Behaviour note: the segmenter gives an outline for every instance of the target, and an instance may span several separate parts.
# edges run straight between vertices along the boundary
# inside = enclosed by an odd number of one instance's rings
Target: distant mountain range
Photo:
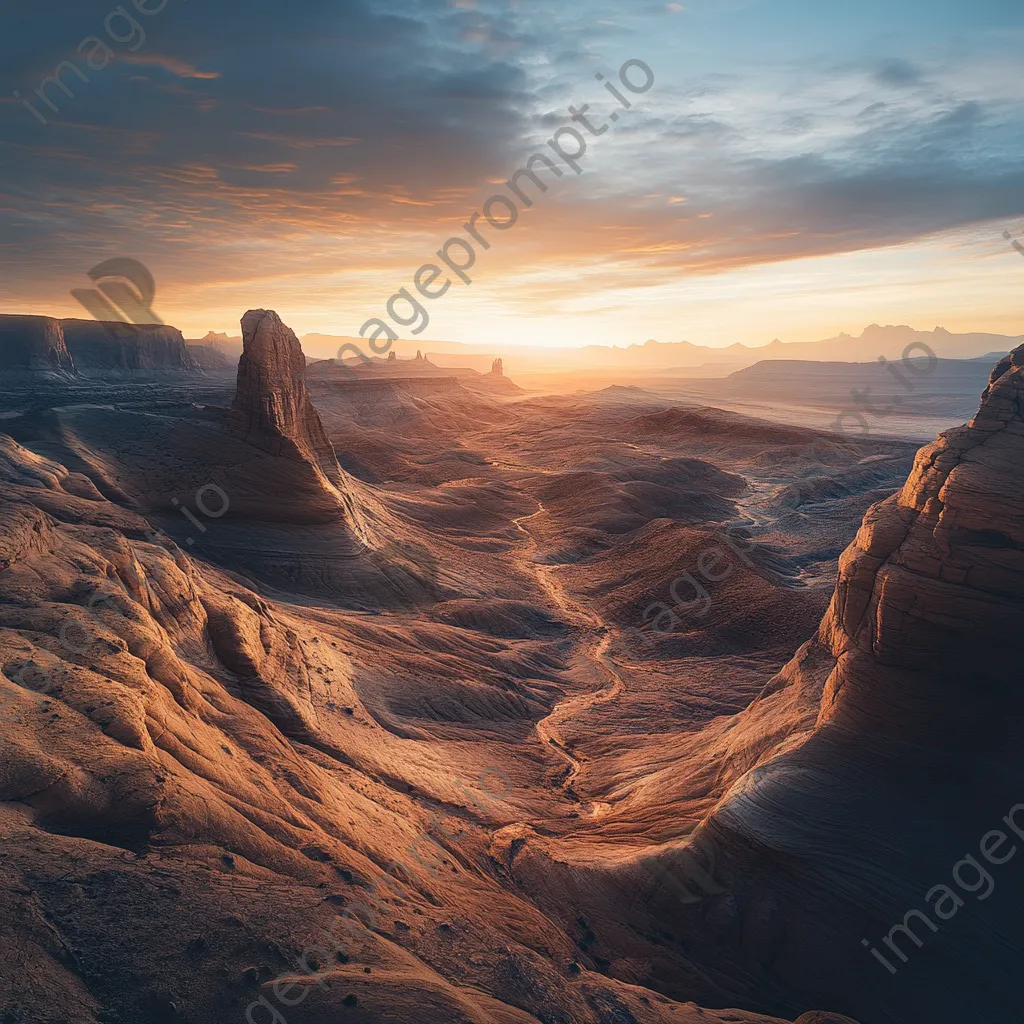
[[[510,369],[615,369],[627,372],[640,371],[720,368],[723,374],[769,359],[857,362],[875,362],[879,356],[898,360],[909,345],[926,346],[941,358],[966,359],[1005,353],[1024,343],[1024,335],[1014,337],[983,333],[955,334],[937,326],[933,331],[916,331],[910,327],[872,324],[857,337],[845,333],[817,342],[784,343],[777,339],[766,346],[750,347],[739,343],[719,348],[683,342],[666,343],[653,340],[623,348],[593,345],[578,348],[530,346],[485,347],[452,342],[398,341],[393,345],[400,358],[409,358],[418,346],[438,366],[469,366],[483,370],[495,356],[504,357]],[[333,357],[344,342],[351,342],[370,355],[365,340],[310,333],[301,339],[304,349],[310,357]],[[912,354],[922,356],[926,350],[916,346]]]

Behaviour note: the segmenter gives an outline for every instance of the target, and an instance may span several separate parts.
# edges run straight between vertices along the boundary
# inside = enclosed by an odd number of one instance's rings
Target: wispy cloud
[[[220,72],[202,71],[183,59],[154,53],[137,52],[121,54],[121,59],[130,64],[156,66],[180,78],[210,80],[220,78]]]

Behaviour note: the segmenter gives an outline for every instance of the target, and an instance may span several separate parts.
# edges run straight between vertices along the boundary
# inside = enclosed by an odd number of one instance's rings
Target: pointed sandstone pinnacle
[[[276,455],[309,460],[317,464],[331,478],[337,465],[335,454],[317,413],[311,403],[305,382],[305,359],[296,335],[283,323],[274,311],[249,310],[242,319],[243,351],[238,367],[237,387],[233,407],[247,441]]]
[[[822,626],[822,637],[838,661],[826,685],[819,721],[896,734],[913,742],[942,746],[953,735],[961,742],[980,740],[1010,714],[1020,712],[1018,632],[1024,622],[1024,349],[1023,345],[997,363],[976,415],[968,425],[947,431],[919,451],[913,469],[902,491],[870,509],[856,538],[843,555],[835,595]]]
[[[353,482],[342,469],[306,387],[306,362],[299,342],[293,331],[284,324],[275,311],[257,309],[248,311],[242,318],[243,352],[239,361],[236,393],[232,408],[236,428],[248,442],[271,454],[310,464],[330,487],[337,491],[346,515],[365,544],[370,544],[366,525]]]
[[[503,376],[503,362],[501,358],[497,358],[493,361],[492,366],[491,373],[497,376]]]

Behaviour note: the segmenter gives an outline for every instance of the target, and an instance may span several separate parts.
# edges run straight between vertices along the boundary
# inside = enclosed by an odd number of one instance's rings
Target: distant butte
[[[66,380],[78,376],[102,380],[121,381],[200,376],[203,368],[178,330],[172,327],[74,319],[61,320],[40,316],[0,315],[0,369],[8,370],[8,376],[34,375],[38,379]]]
[[[202,372],[198,363],[191,355],[179,330],[164,325],[143,325],[75,319],[61,320],[67,347],[79,371],[88,376],[117,379],[198,375]]]
[[[70,377],[76,374],[75,364],[66,346],[63,329],[60,321],[49,317],[37,316],[2,315],[0,319],[0,369],[8,376],[41,374],[60,377]]]

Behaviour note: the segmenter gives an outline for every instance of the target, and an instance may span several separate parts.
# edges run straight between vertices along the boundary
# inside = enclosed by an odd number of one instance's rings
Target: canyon
[[[297,337],[272,310],[252,309],[241,318],[242,351],[235,376],[199,373],[174,329],[78,328],[44,318],[0,319],[19,369],[0,391],[0,833],[2,1012],[19,1024],[438,1022],[588,1024],[998,1022],[1024,1010],[1014,984],[1023,896],[1009,863],[996,894],[917,942],[896,934],[909,958],[893,976],[868,953],[938,879],[1023,799],[1017,750],[1022,711],[1014,684],[1014,629],[1024,613],[1024,346],[997,359],[971,421],[924,445],[900,435],[839,436],[622,386],[557,394],[523,391],[500,365],[471,375],[400,358],[353,374],[306,360]],[[656,630],[650,609],[702,566],[706,613],[677,607],[672,631]],[[743,538],[742,558],[708,560],[725,536]]]

